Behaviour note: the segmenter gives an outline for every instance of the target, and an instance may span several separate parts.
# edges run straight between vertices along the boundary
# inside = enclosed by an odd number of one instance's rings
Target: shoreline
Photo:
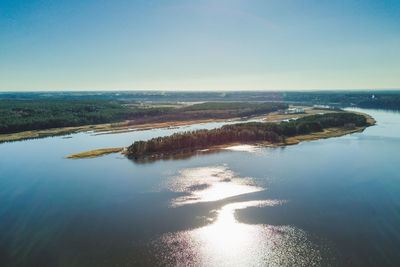
[[[114,134],[131,132],[163,128],[171,128],[202,123],[217,122],[225,122],[239,120],[243,118],[235,117],[236,118],[216,119],[208,119],[184,121],[165,122],[161,123],[131,124],[132,120],[116,123],[111,123],[81,126],[56,128],[41,130],[35,130],[6,134],[0,134],[0,144],[4,142],[11,142],[55,136],[59,136],[92,131],[94,135]]]
[[[200,152],[206,152],[215,151],[223,149],[234,146],[243,145],[254,145],[276,147],[282,147],[291,145],[295,145],[305,141],[311,141],[330,138],[343,136],[349,134],[364,131],[368,127],[375,125],[376,123],[375,119],[369,115],[364,113],[356,112],[351,112],[362,115],[366,117],[368,125],[349,129],[337,127],[326,128],[321,132],[316,132],[304,135],[299,135],[291,137],[287,137],[284,143],[256,142],[250,142],[246,143],[240,142],[236,142],[213,146],[205,149],[194,149],[191,151],[180,151],[173,152],[166,154],[158,154],[146,155],[138,158],[142,159],[143,158],[160,159],[164,157],[173,157],[174,155],[181,156],[185,154]],[[99,149],[77,153],[64,157],[66,158],[73,159],[92,158],[99,157],[107,154],[121,152],[121,154],[125,154],[126,150],[127,149],[119,147],[121,148],[113,148]],[[303,114],[305,116],[311,114]]]

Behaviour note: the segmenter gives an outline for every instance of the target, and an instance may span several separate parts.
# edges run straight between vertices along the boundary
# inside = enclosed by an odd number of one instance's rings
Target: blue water
[[[371,114],[378,123],[362,132],[341,137],[302,143],[298,145],[281,148],[259,148],[240,151],[223,150],[215,153],[199,154],[183,159],[162,160],[148,163],[134,162],[116,153],[93,159],[70,160],[62,158],[70,154],[97,148],[125,146],[133,142],[185,130],[220,127],[223,123],[211,123],[176,129],[160,129],[119,134],[94,136],[90,133],[72,134],[71,138],[55,137],[0,144],[0,261],[2,265],[67,266],[166,265],[295,265],[299,266],[324,265],[400,265],[400,172],[398,152],[400,148],[400,113],[375,110],[357,110]]]

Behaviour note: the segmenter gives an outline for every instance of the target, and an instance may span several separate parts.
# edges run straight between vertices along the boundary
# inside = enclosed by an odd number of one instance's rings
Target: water
[[[61,266],[198,265],[212,266],[287,265],[305,266],[336,265],[400,265],[400,177],[398,152],[400,148],[400,113],[372,110],[360,110],[371,114],[377,121],[377,125],[368,128],[363,132],[336,138],[307,142],[283,148],[236,147],[215,153],[199,154],[187,158],[163,160],[151,162],[134,162],[116,153],[94,159],[69,160],[62,157],[70,154],[96,148],[126,146],[135,141],[185,130],[218,127],[224,123],[211,123],[178,129],[161,129],[110,135],[93,136],[89,133],[74,134],[68,139],[56,137],[0,144],[0,265]]]

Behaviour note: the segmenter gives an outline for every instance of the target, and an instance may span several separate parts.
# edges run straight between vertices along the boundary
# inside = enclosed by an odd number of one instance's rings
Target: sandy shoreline
[[[74,154],[64,157],[67,158],[72,159],[89,158],[94,158],[108,154],[121,152],[125,149],[123,147],[119,147],[117,148],[111,148],[97,149]]]

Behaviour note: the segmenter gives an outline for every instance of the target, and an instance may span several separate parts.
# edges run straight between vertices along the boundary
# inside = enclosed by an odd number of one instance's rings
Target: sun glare
[[[180,266],[194,265],[199,266],[245,266],[261,264],[278,265],[285,265],[298,262],[299,258],[304,258],[304,262],[313,265],[320,260],[319,252],[315,249],[302,230],[288,226],[256,225],[246,224],[238,221],[235,215],[237,210],[246,209],[250,207],[259,207],[283,205],[286,201],[278,200],[251,200],[253,201],[235,202],[224,205],[217,212],[216,219],[210,224],[200,228],[174,233],[165,234],[159,241],[162,247],[172,250],[168,259],[161,259],[173,265]],[[178,176],[170,178],[164,186],[174,191],[187,193],[187,195],[173,200],[170,206],[175,207],[209,201],[214,201],[259,191],[264,189],[255,185],[253,177],[241,178],[225,166],[215,166],[182,170]]]

